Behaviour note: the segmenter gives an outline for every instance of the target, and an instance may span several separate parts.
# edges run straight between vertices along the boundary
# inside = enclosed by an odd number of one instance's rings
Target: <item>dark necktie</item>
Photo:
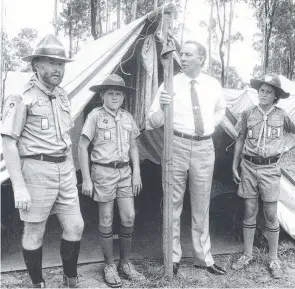
[[[198,96],[197,92],[194,86],[194,85],[196,82],[197,81],[193,79],[192,81],[191,79],[191,97],[193,112],[195,127],[195,131],[198,136],[202,136],[204,133],[204,124],[202,118],[201,113]]]

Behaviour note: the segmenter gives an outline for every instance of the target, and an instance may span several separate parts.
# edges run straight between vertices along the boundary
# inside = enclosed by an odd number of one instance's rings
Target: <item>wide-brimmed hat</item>
[[[97,93],[110,88],[114,88],[122,91],[126,93],[126,95],[130,95],[130,93],[133,97],[136,93],[136,91],[134,88],[128,87],[125,84],[125,80],[124,82],[123,78],[116,74],[110,74],[110,75],[106,77],[102,83],[103,84],[91,86],[89,89],[92,91]]]
[[[266,84],[271,86],[275,89],[276,93],[276,97],[281,98],[288,98],[290,94],[284,91],[281,87],[281,82],[278,76],[279,75],[277,75],[273,73],[269,73],[271,74],[266,74],[261,78],[263,79],[251,79],[250,82],[251,87],[252,87],[258,91],[262,84]]]
[[[66,55],[64,47],[60,41],[53,35],[49,34],[40,40],[40,41],[36,46],[32,54],[21,59],[28,62],[30,62],[36,57],[48,57],[65,61],[65,62],[69,62],[73,61],[73,60],[66,57]]]

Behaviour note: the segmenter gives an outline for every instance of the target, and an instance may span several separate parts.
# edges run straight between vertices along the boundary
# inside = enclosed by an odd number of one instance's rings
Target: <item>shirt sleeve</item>
[[[147,118],[152,128],[157,128],[163,125],[164,123],[164,113],[161,108],[159,100],[161,92],[163,89],[163,84],[161,84],[156,94],[150,109],[148,113]]]
[[[241,134],[245,136],[246,136],[247,132],[247,115],[245,111],[241,114],[240,127],[242,128],[240,129],[239,134]]]
[[[295,134],[295,125],[294,118],[288,114],[286,113],[284,117],[284,128],[286,132]]]
[[[217,98],[217,102],[215,106],[215,126],[218,126],[220,123],[225,114],[226,106],[226,102],[225,102],[223,89],[219,82],[217,80],[217,92],[218,96]]]
[[[26,122],[27,114],[27,107],[24,103],[21,96],[19,95],[10,95],[6,100],[4,104],[3,111],[3,118],[2,125],[0,130],[0,134],[9,136],[16,140],[18,140],[20,137],[24,128]]]
[[[140,134],[139,130],[133,118],[132,119],[132,129],[131,136],[133,139],[137,138]]]
[[[89,113],[87,117],[82,130],[81,135],[82,135],[86,136],[91,142],[94,139],[96,130],[96,118],[94,113]]]

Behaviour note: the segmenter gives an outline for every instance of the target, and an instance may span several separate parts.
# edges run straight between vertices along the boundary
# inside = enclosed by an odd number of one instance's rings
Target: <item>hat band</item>
[[[65,51],[63,49],[53,48],[38,48],[35,53],[35,54],[40,55],[42,55],[50,57],[52,54],[52,57],[56,57],[56,56],[64,58],[66,58]]]

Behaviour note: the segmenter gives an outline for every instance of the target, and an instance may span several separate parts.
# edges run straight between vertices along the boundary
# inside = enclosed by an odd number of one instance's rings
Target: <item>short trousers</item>
[[[127,198],[134,197],[132,189],[131,168],[128,166],[121,168],[116,168],[104,167],[97,164],[93,164],[91,168],[91,177],[94,186],[94,190],[93,199],[98,202],[108,202],[113,200],[117,198]]]
[[[241,180],[238,191],[238,195],[243,198],[255,198],[260,195],[262,200],[268,202],[273,202],[278,201],[280,192],[280,183],[281,171],[280,166],[277,166],[276,163],[267,165],[258,165],[254,164],[248,160],[242,159],[241,164]]]
[[[68,159],[61,163],[54,163],[26,158],[22,158],[21,161],[22,167],[22,171],[26,185],[30,195],[32,204],[29,210],[19,210],[21,220],[28,222],[41,222],[46,220],[50,214],[75,215],[81,214],[77,186],[77,182],[75,169],[72,163]]]

